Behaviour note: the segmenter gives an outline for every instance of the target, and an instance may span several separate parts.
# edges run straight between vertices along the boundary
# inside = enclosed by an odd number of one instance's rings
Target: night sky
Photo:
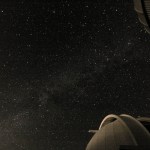
[[[150,37],[139,22],[133,6],[132,0],[99,0],[92,2],[92,0],[74,1],[65,0],[57,1],[40,1],[27,2],[24,0],[13,2],[0,2],[0,142],[0,149],[7,150],[84,150],[92,135],[88,133],[88,129],[98,129],[100,123],[105,116],[112,113],[117,114],[126,113],[135,117],[140,116],[150,116]]]

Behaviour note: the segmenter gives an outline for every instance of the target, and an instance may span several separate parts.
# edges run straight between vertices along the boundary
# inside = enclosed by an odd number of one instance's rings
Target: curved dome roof
[[[100,125],[99,130],[97,130],[93,137],[87,146],[86,150],[118,150],[121,148],[119,147],[130,146],[145,146],[150,148],[150,134],[149,132],[139,121],[132,117],[128,115],[119,115],[121,116],[113,115],[110,115],[106,116]]]
[[[134,0],[134,4],[135,10],[138,14],[139,19],[141,23],[145,26],[145,28],[149,34],[150,32],[150,0]]]

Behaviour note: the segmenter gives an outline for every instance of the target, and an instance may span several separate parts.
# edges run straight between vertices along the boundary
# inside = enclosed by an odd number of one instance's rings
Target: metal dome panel
[[[145,27],[146,31],[150,34],[150,0],[134,0],[134,4],[135,10],[137,13],[140,21]]]

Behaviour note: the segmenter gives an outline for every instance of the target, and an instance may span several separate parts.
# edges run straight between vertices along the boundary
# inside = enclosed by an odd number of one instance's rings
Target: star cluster
[[[90,129],[97,129],[102,118],[111,113],[117,114],[126,113],[135,116],[150,116],[150,96],[149,92],[150,88],[150,37],[145,31],[139,22],[137,17],[131,0],[116,0],[94,1],[82,1],[72,2],[67,0],[46,2],[28,2],[21,0],[18,2],[0,2],[0,84],[1,82],[0,91],[0,141],[0,149],[17,149],[56,150],[85,149],[86,145],[91,137],[87,131]]]

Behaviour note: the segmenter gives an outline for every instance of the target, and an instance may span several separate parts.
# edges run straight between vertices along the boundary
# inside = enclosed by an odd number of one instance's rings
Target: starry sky
[[[135,116],[150,116],[150,42],[150,35],[147,34],[139,22],[131,0],[99,0],[92,2],[91,0],[75,1],[64,0],[58,1],[37,1],[27,2],[23,0],[11,2],[0,2],[0,101],[0,149],[7,150],[69,150],[84,150],[92,135],[88,133],[88,129],[98,129],[100,123],[103,118],[110,113],[117,114],[125,113]]]

